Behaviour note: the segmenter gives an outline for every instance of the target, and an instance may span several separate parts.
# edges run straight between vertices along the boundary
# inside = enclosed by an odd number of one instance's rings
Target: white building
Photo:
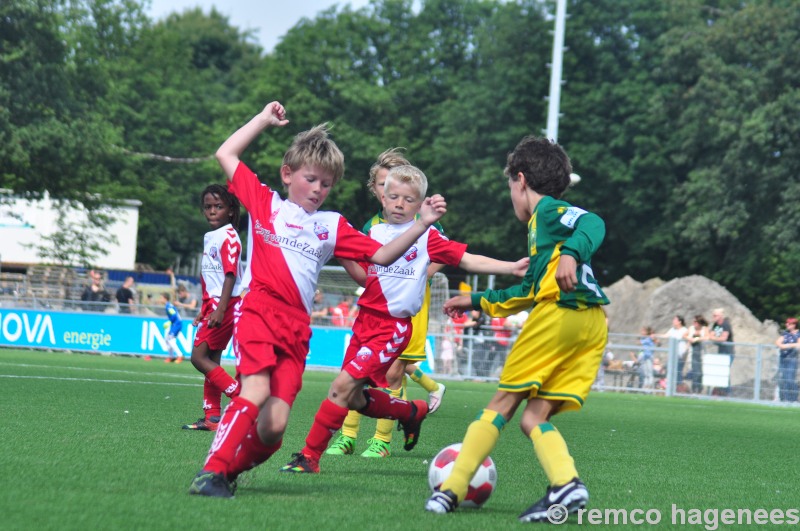
[[[82,232],[101,244],[103,250],[90,265],[105,269],[133,270],[135,266],[140,202],[135,200],[125,200],[118,206],[101,208],[99,213],[113,217],[113,221],[101,230],[94,220],[90,218],[85,210],[68,206],[60,212],[53,200],[46,194],[41,200],[33,200],[7,195],[0,200],[0,260],[4,266],[27,266],[45,263],[53,263],[53,259],[43,259],[40,255],[41,249],[49,244],[47,238],[65,228],[69,233]],[[77,258],[70,265],[80,265],[81,260]]]

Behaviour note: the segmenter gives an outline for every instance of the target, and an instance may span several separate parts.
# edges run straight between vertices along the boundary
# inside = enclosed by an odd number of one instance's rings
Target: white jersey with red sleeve
[[[242,244],[237,232],[230,223],[213,231],[206,233],[204,237],[204,244],[201,268],[201,282],[203,293],[202,299],[204,304],[211,299],[218,301],[221,295],[226,274],[230,273],[234,275],[235,282],[231,296],[238,297],[242,291],[243,266],[240,259],[242,248]]]
[[[249,212],[253,234],[253,245],[250,290],[264,292],[290,306],[301,309],[310,314],[314,295],[322,267],[333,257],[366,262],[382,245],[353,228],[340,213],[321,211],[307,212],[296,204],[281,198],[278,193],[261,183],[256,176],[244,163],[240,162],[229,185],[229,190],[236,195]]]
[[[466,250],[466,244],[451,241],[431,226],[398,260],[388,267],[372,264],[367,264],[367,278],[364,292],[357,301],[360,306],[389,314],[394,317],[413,317],[420,309],[423,301],[427,279],[427,267],[432,262],[454,266],[458,266]],[[393,240],[408,229],[415,221],[400,225],[384,223],[373,226],[369,233],[370,237],[384,244]]]

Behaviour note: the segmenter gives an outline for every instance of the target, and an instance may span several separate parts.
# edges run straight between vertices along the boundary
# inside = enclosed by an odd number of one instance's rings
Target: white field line
[[[43,380],[75,381],[86,382],[111,383],[141,384],[144,385],[160,385],[196,387],[200,384],[194,383],[194,384],[175,382],[154,382],[144,381],[122,380],[99,379],[89,378],[74,378],[64,377],[11,375],[4,374],[0,374],[0,378],[20,379]]]
[[[193,386],[202,385],[202,374],[192,375],[172,374],[157,372],[146,372],[112,369],[101,369],[78,367],[29,364],[7,363],[0,362],[0,367],[14,367],[59,370],[69,370],[95,373],[101,372],[142,376],[149,376],[166,377],[172,379],[195,380],[195,383],[184,383],[172,381],[165,381],[161,382],[151,381],[90,378],[64,377],[52,376],[30,375],[0,374],[0,378],[76,381],[107,383],[121,383],[151,385]]]
[[[202,378],[201,374],[192,375],[176,374],[172,374],[160,372],[145,372],[114,369],[105,369],[67,366],[56,366],[32,364],[10,363],[6,363],[0,362],[0,367],[6,366],[11,367],[38,368],[64,370],[86,371],[97,372],[104,372],[122,374],[157,376],[166,376],[179,379],[193,379]]]

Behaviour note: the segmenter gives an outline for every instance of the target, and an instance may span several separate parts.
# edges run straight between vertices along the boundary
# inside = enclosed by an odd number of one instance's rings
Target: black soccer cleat
[[[411,401],[411,416],[409,420],[405,422],[398,422],[404,433],[404,450],[409,451],[413,449],[418,442],[422,423],[425,419],[429,411],[427,402],[421,400]]]
[[[457,497],[450,489],[443,491],[436,491],[426,502],[424,507],[426,511],[441,514],[449,513],[454,511],[458,505]]]
[[[589,497],[587,488],[579,478],[574,478],[569,483],[559,486],[549,487],[545,496],[527,509],[517,518],[522,522],[548,522],[561,524],[572,514],[585,507]]]
[[[201,470],[192,482],[188,494],[212,497],[227,498],[234,498],[234,490],[224,475],[202,470]]]

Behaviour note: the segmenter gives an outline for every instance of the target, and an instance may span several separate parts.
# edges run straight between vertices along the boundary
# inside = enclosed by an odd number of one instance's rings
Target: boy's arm
[[[363,267],[358,262],[344,259],[338,259],[340,264],[360,287],[364,287],[366,282],[367,274]]]
[[[469,272],[483,274],[501,274],[514,275],[523,278],[529,266],[530,258],[526,257],[515,262],[502,261],[485,256],[468,253],[464,253],[459,266]]]
[[[588,263],[603,241],[605,236],[605,223],[598,215],[573,206],[568,209],[563,215],[549,217],[553,226],[552,231],[557,234],[566,232],[566,238],[560,248],[560,255],[555,277],[556,282],[561,290],[566,293],[574,291],[578,285],[577,270],[579,263]],[[555,204],[553,208],[558,208]]]
[[[277,100],[267,104],[262,111],[230,136],[220,147],[216,153],[217,160],[229,179],[232,180],[237,167],[240,161],[240,156],[253,140],[268,127],[282,127],[290,123],[285,118],[285,109]]]
[[[579,216],[575,223],[573,232],[564,242],[561,248],[561,254],[572,256],[575,260],[583,263],[588,262],[600,246],[604,239],[606,231],[604,221],[598,216],[590,212],[585,212]]]
[[[400,257],[408,248],[412,246],[417,239],[426,232],[431,225],[443,216],[446,211],[446,201],[441,195],[437,194],[424,200],[419,216],[409,229],[395,239],[379,248],[369,259],[373,263],[386,266],[390,265]]]

